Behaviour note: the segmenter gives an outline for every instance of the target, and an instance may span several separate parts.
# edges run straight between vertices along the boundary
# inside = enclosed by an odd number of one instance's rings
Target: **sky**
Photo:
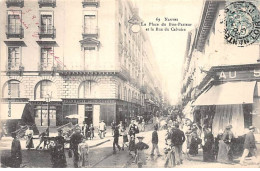
[[[186,27],[186,31],[147,31],[154,51],[154,53],[160,69],[162,77],[166,80],[166,84],[168,88],[168,93],[171,104],[177,103],[178,99],[178,95],[180,95],[181,84],[181,80],[182,67],[185,54],[187,39],[188,31],[192,30],[196,24],[198,25],[202,9],[203,0],[133,0],[139,9],[139,14],[144,23],[156,22],[156,18],[160,18],[159,25],[165,17],[172,18],[177,18],[179,23],[188,23],[193,25]],[[148,27],[146,26],[142,26],[143,29]]]

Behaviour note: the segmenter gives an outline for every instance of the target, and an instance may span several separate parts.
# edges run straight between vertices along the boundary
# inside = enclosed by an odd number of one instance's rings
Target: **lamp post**
[[[48,93],[47,96],[45,99],[45,100],[47,104],[47,117],[48,123],[48,127],[47,131],[48,129],[47,136],[49,136],[49,132],[50,120],[49,108],[49,104],[51,99],[51,97]]]
[[[140,31],[141,27],[140,25],[142,21],[138,14],[138,8],[134,8],[133,10],[133,14],[132,18],[127,22],[131,24],[132,24],[131,29],[132,32],[134,33],[138,33]]]

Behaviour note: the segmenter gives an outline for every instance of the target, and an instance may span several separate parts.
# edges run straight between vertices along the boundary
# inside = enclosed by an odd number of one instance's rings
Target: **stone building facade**
[[[1,23],[5,23],[0,26],[1,66],[1,75],[2,99],[1,120],[13,122],[22,118],[21,122],[34,122],[38,128],[49,126],[54,127],[62,125],[71,121],[80,124],[85,120],[88,124],[93,123],[96,127],[101,119],[109,125],[114,120],[119,121],[124,120],[128,122],[132,117],[159,110],[162,103],[162,89],[160,73],[152,50],[148,35],[143,31],[136,33],[131,32],[131,25],[127,22],[137,11],[130,0],[70,0],[66,1],[52,0],[6,0],[1,2]],[[76,119],[67,119],[71,115],[76,115]]]

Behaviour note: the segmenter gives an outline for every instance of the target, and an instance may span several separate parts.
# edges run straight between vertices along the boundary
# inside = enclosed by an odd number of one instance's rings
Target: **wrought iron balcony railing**
[[[99,34],[99,30],[98,27],[91,28],[87,27],[84,26],[83,29],[83,34],[82,32],[83,39],[88,38],[86,37],[94,38],[92,37],[97,38],[98,38]]]
[[[24,6],[24,0],[6,0],[7,9],[8,8],[11,6],[17,6],[21,8]]]
[[[87,6],[96,6],[96,8],[99,7],[100,3],[100,1],[98,0],[83,0],[82,2],[83,8]]]
[[[38,32],[40,40],[42,38],[53,38],[53,40],[56,36],[56,30],[54,26],[50,26],[48,27],[44,26],[40,26],[39,29],[39,34]]]
[[[40,8],[43,7],[52,7],[52,8],[56,7],[56,0],[38,0],[38,3]]]
[[[20,38],[20,39],[24,38],[24,30],[22,26],[20,25],[14,25],[8,24],[6,27],[6,33],[7,39],[12,38]]]

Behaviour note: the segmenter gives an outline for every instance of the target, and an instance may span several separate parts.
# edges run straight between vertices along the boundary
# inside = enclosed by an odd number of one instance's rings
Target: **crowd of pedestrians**
[[[160,121],[159,117],[154,118],[153,127],[153,131],[151,137],[152,148],[150,154],[153,157],[156,153],[159,158],[161,155],[159,149],[159,129],[166,129],[165,144],[164,152],[165,156],[165,167],[174,167],[183,164],[183,160],[186,159],[190,160],[199,154],[199,148],[203,151],[202,161],[207,162],[216,162],[228,164],[233,164],[234,160],[234,147],[236,144],[235,137],[232,131],[232,125],[227,126],[224,131],[220,130],[218,135],[215,138],[212,133],[211,128],[204,125],[202,127],[196,123],[192,123],[189,119],[183,120],[179,119],[173,120],[167,120],[164,125]],[[78,126],[71,135],[69,141],[66,141],[62,130],[58,130],[58,136],[55,137],[49,142],[48,147],[50,149],[51,161],[54,168],[62,168],[67,166],[64,144],[69,143],[70,147],[68,151],[68,157],[73,159],[74,167],[85,167],[89,166],[88,156],[89,152],[88,139],[93,139],[94,135],[94,128],[92,124],[88,126],[85,121],[82,126]],[[148,149],[149,145],[143,142],[144,136],[136,136],[140,131],[141,124],[139,124],[133,119],[127,128],[126,124],[121,121],[117,124],[114,120],[111,124],[111,128],[113,139],[113,152],[115,155],[117,151],[128,150],[129,154],[133,156],[138,167],[141,167],[146,164],[146,159],[144,150]],[[249,131],[244,137],[243,145],[243,153],[240,162],[241,165],[245,165],[245,158],[250,154],[254,159],[257,164],[257,151],[254,134],[255,128],[256,127],[250,126]],[[16,133],[12,133],[13,140],[11,150],[11,157],[14,162],[12,167],[19,167],[22,162],[22,157],[20,141],[17,137]],[[33,139],[33,132],[30,127],[26,132],[27,137],[26,146],[27,150],[34,148]],[[98,127],[99,135],[101,139],[105,137],[106,131],[106,125],[102,119]],[[44,143],[44,149],[46,144],[46,138],[48,134],[47,130],[40,134],[40,142],[36,148],[38,150],[43,141]],[[122,137],[122,144],[119,144],[119,138]],[[136,137],[139,141],[136,143]]]

